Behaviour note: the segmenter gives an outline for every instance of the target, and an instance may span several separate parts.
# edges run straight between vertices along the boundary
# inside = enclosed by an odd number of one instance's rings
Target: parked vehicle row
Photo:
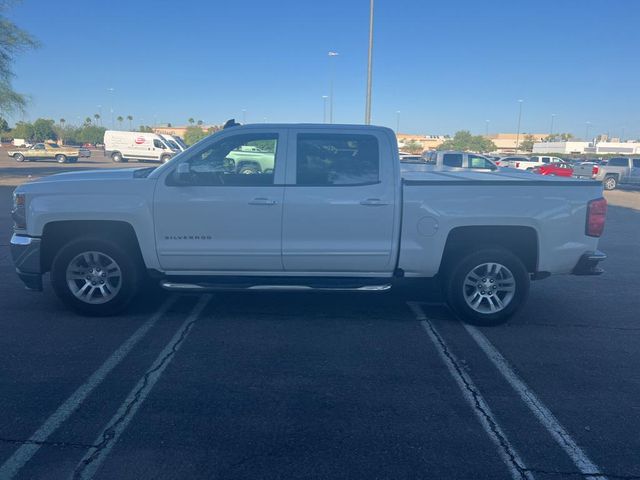
[[[574,170],[574,176],[580,178],[597,180],[602,182],[606,190],[614,190],[619,184],[629,184],[640,185],[640,158],[619,157],[615,157],[610,159],[607,165],[598,165],[587,163],[577,166]]]

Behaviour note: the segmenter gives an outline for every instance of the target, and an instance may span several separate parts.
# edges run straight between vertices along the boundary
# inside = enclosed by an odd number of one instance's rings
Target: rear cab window
[[[448,153],[443,155],[443,165],[451,167],[463,167],[463,154],[457,153]]]
[[[617,157],[619,158],[613,158],[609,161],[608,166],[617,167],[625,167],[629,166],[629,159],[625,158],[621,158]]]
[[[328,133],[298,133],[296,140],[296,185],[305,186],[352,186],[374,184],[380,182],[380,149],[377,137],[369,134],[341,134],[326,132]]]

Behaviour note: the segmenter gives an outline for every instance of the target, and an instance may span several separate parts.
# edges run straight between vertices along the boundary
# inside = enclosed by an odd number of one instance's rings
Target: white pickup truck
[[[158,168],[83,171],[54,175],[19,186],[14,193],[12,252],[17,272],[29,289],[42,290],[42,275],[49,271],[54,290],[69,307],[88,315],[110,315],[124,310],[146,278],[156,280],[167,290],[182,292],[229,290],[302,290],[383,291],[410,279],[439,278],[449,305],[465,320],[485,325],[504,322],[526,301],[530,280],[557,274],[595,275],[602,272],[596,264],[607,257],[596,248],[605,224],[606,206],[600,182],[536,177],[509,172],[401,172],[396,139],[391,129],[370,126],[259,124],[228,128],[208,137]],[[273,169],[239,173],[232,156],[252,148],[274,153]]]

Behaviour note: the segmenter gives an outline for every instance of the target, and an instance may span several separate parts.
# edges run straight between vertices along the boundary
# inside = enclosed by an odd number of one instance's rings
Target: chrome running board
[[[278,291],[285,292],[308,291],[347,292],[381,292],[391,290],[392,284],[349,286],[350,287],[332,286],[290,285],[244,285],[222,284],[209,284],[181,283],[166,281],[162,281],[160,284],[163,289],[175,292],[192,292],[249,291]]]

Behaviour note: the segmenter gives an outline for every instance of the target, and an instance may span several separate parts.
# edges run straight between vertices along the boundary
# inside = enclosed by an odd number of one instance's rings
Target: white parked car
[[[259,124],[227,128],[203,140],[171,162],[155,168],[85,171],[53,175],[17,187],[12,214],[16,226],[10,245],[18,275],[30,289],[42,290],[42,275],[49,271],[55,292],[70,307],[87,315],[107,315],[122,311],[131,302],[144,278],[156,279],[167,291],[196,292],[227,290],[332,290],[362,292],[383,291],[405,282],[435,277],[442,283],[448,304],[465,320],[482,324],[493,324],[505,321],[525,303],[531,280],[554,274],[596,275],[602,272],[596,265],[607,256],[598,251],[598,239],[604,228],[606,206],[600,182],[464,169],[449,171],[401,172],[394,131],[374,126]],[[230,155],[246,147],[272,153],[272,168],[240,173]]]
[[[136,160],[140,161],[145,160],[159,161],[165,163],[169,161],[177,152],[168,144],[166,140],[159,135],[154,133],[122,131],[107,130],[104,135],[105,153],[108,157],[109,155],[114,162],[126,162],[130,160]]]
[[[185,151],[188,147],[179,137],[167,134],[159,134],[166,142],[169,146],[177,152]]]
[[[484,156],[477,154],[467,152],[455,151],[431,151],[423,153],[424,162],[410,162],[400,157],[402,163],[401,168],[402,172],[417,171],[427,171],[435,169],[444,169],[448,170],[457,169],[468,169],[488,172],[497,170],[498,167],[490,160]]]
[[[565,161],[559,157],[549,156],[532,156],[530,157],[507,157],[500,160],[500,166],[515,168],[522,170],[532,171],[535,167],[555,163],[562,163]]]

